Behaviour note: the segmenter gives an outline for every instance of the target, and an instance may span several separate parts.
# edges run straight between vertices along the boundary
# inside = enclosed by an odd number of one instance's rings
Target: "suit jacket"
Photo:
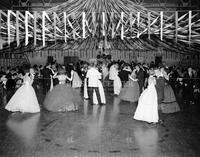
[[[122,70],[119,72],[119,76],[122,82],[125,82],[129,80],[129,75],[132,73],[130,71]]]
[[[6,89],[9,90],[14,90],[16,86],[16,81],[13,79],[8,79],[6,83]]]
[[[158,77],[160,78],[156,78],[156,85],[155,86],[157,91],[158,99],[158,104],[160,104],[164,99],[164,91],[165,81],[164,77]]]
[[[138,79],[138,83],[141,88],[142,86],[143,88],[145,79],[144,75],[144,72],[141,68],[139,71],[136,71],[136,78]]]
[[[37,91],[37,85],[39,85],[39,76],[38,75],[40,74],[36,73],[35,72],[34,79],[32,85],[35,91]]]
[[[193,86],[195,81],[194,78],[194,76],[192,75],[190,76],[187,72],[184,76],[183,81],[184,85],[189,87],[189,88]]]
[[[53,74],[52,70],[48,68],[44,68],[42,71],[43,78],[45,79],[49,79],[52,78],[50,77],[54,75]]]

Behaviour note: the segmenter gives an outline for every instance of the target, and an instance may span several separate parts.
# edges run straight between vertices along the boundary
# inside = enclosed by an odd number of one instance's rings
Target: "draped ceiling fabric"
[[[125,49],[134,50],[155,50],[159,47],[163,47],[165,49],[177,52],[193,53],[197,53],[200,47],[200,21],[198,12],[187,12],[178,14],[177,21],[175,13],[168,15],[153,11],[148,10],[142,6],[136,4],[129,0],[68,0],[67,2],[49,9],[45,11],[46,19],[45,28],[46,26],[46,34],[45,39],[47,43],[45,47],[40,46],[36,48],[49,48],[68,50],[66,49],[82,49],[87,48],[94,49],[98,47],[100,40],[105,39],[110,45],[110,49],[117,49],[121,50]],[[38,13],[39,15],[37,21],[37,38],[38,44],[42,42],[42,18],[42,13]],[[1,28],[1,36],[7,41],[7,23],[4,21]],[[20,34],[21,38],[25,38],[24,24],[20,24]],[[11,33],[15,34],[15,21],[13,20],[11,29]],[[65,37],[63,33],[64,28],[66,31],[67,42],[63,41]],[[30,28],[33,28],[33,19],[28,22]],[[85,29],[83,30],[83,15],[85,19]],[[33,38],[33,31],[29,33],[29,38]],[[62,20],[66,17],[66,25]],[[14,35],[11,35],[11,38],[15,39]],[[20,47],[25,46],[23,42]],[[55,36],[57,41],[54,44]],[[30,41],[29,44],[25,47],[30,47]],[[179,26],[174,25],[177,22]],[[22,19],[19,23],[23,23]],[[178,42],[175,44],[175,39]],[[123,28],[123,34],[121,33]],[[24,39],[20,40],[24,42]],[[48,44],[49,41],[52,44]]]

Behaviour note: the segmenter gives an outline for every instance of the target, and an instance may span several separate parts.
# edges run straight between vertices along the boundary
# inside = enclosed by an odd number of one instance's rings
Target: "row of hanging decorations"
[[[70,0],[58,6],[42,12],[16,11],[9,10],[5,11],[0,10],[0,36],[9,46],[14,41],[16,41],[16,46],[19,46],[23,40],[25,45],[28,45],[31,38],[35,47],[41,41],[44,47],[48,41],[56,41],[60,40],[67,42],[70,40],[81,40],[90,37],[95,37],[99,39],[105,38],[109,40],[110,39],[121,38],[122,40],[139,38],[144,35],[147,35],[149,39],[154,35],[160,38],[160,40],[170,40],[177,43],[182,42],[191,46],[198,45],[200,42],[200,31],[199,29],[200,25],[199,12],[195,11],[181,12],[176,11],[169,16],[162,11],[160,12],[151,11],[130,1],[114,0],[82,0],[77,2],[76,0]]]

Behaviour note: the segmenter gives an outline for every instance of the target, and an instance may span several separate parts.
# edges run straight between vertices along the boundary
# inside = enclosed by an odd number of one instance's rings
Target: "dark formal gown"
[[[119,96],[119,98],[125,101],[133,102],[137,102],[139,98],[140,94],[140,90],[139,86],[138,81],[134,81],[130,79],[128,82],[126,82],[124,86],[121,90]],[[130,76],[134,79],[136,79],[136,78],[135,74],[133,74]]]
[[[163,113],[172,113],[179,112],[180,110],[180,108],[178,104],[173,90],[171,86],[167,80],[165,80],[164,93],[164,99],[162,103],[161,104],[161,109]]]

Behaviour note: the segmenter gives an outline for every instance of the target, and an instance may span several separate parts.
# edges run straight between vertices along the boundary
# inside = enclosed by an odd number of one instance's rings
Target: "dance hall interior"
[[[200,157],[200,0],[194,0],[0,0],[0,157]]]

